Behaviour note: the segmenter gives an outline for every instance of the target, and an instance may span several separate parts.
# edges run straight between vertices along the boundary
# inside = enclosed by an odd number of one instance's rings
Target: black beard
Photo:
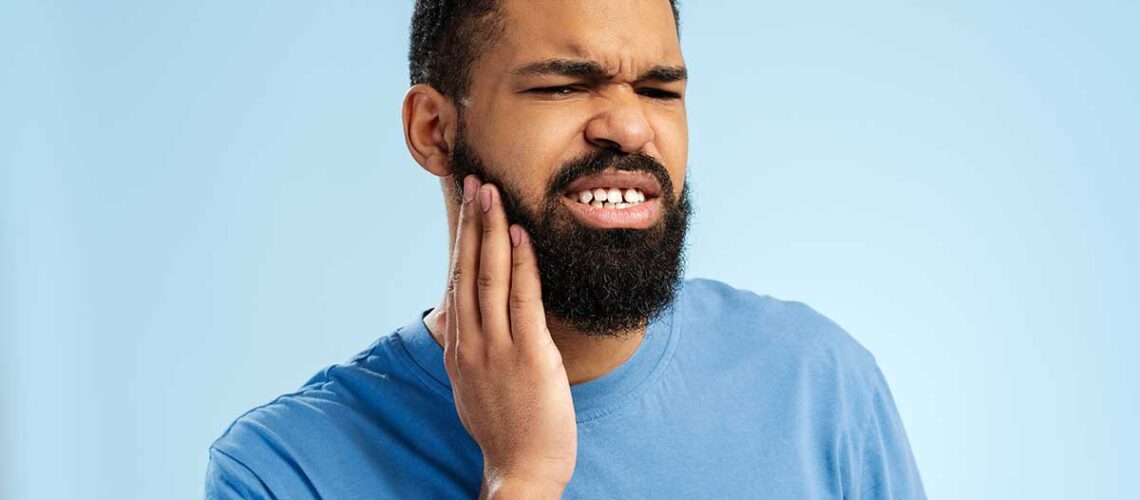
[[[531,237],[538,261],[544,309],[547,314],[589,337],[620,337],[632,333],[666,309],[681,286],[684,268],[684,244],[692,211],[687,184],[678,200],[666,169],[653,158],[639,153],[627,154],[611,150],[598,150],[567,163],[552,177],[537,214],[531,211],[514,185],[493,175],[467,143],[460,126],[451,159],[454,170],[454,199],[461,200],[462,180],[469,174],[476,175],[482,182],[495,184],[499,189],[508,222],[521,225]],[[652,226],[645,229],[621,228],[600,229],[583,225],[574,218],[560,201],[567,187],[579,177],[610,169],[647,172],[657,179],[662,189],[658,199],[664,215]]]

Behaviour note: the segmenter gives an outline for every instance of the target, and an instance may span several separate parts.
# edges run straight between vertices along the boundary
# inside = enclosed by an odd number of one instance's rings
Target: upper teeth
[[[584,190],[578,193],[575,197],[579,202],[600,208],[610,208],[623,209],[631,205],[637,204],[645,201],[646,197],[642,192],[635,188],[628,188],[624,190],[616,188],[597,188],[590,190]]]

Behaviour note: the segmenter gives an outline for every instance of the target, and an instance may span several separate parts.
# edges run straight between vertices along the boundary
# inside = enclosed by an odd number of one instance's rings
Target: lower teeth
[[[590,203],[581,203],[583,204],[595,207],[595,208],[624,209],[641,203],[643,202],[622,202],[621,207],[611,202],[601,202],[595,201]]]

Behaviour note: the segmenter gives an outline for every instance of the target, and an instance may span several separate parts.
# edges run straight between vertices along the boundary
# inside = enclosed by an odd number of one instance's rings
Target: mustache
[[[639,152],[633,153],[624,153],[608,149],[590,152],[582,155],[568,162],[554,175],[549,183],[548,197],[554,201],[578,178],[602,172],[611,169],[621,171],[638,171],[647,173],[655,177],[662,188],[662,196],[670,200],[674,192],[672,183],[664,166],[651,156]]]

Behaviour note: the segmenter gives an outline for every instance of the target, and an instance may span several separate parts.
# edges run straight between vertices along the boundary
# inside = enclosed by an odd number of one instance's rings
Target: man
[[[738,290],[713,280],[682,280],[684,239],[691,210],[685,176],[688,153],[685,93],[687,74],[679,42],[676,4],[667,0],[418,0],[411,27],[411,88],[404,101],[403,120],[408,148],[419,165],[441,179],[452,242],[449,278],[440,301],[345,364],[328,367],[299,390],[241,416],[210,449],[208,498],[921,498],[924,490],[887,385],[872,356],[835,324],[804,304]]]

